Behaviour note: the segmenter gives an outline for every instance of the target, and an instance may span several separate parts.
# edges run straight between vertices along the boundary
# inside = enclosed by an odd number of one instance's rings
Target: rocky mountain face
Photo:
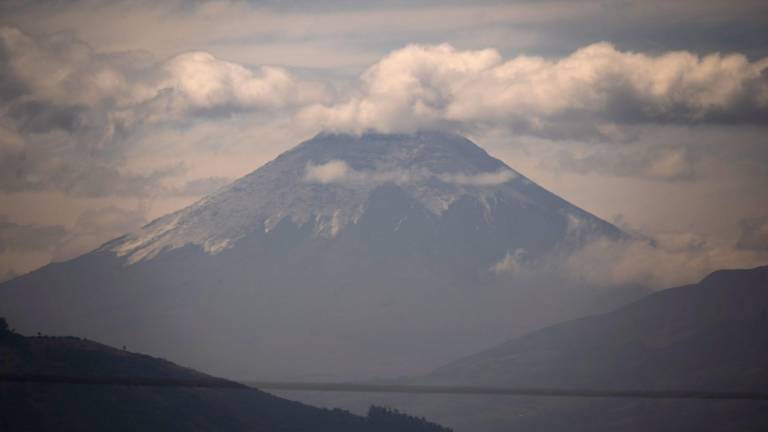
[[[598,311],[638,294],[634,291],[596,289],[546,274],[533,276],[514,271],[528,262],[565,254],[596,237],[623,237],[617,228],[545,190],[461,136],[426,131],[407,135],[364,134],[359,136],[323,134],[301,144],[216,193],[71,261],[53,264],[0,285],[0,313],[9,317],[22,332],[77,335],[158,355],[224,376],[243,378],[336,379],[367,378],[425,371],[533,328]],[[512,267],[501,275],[498,266]]]

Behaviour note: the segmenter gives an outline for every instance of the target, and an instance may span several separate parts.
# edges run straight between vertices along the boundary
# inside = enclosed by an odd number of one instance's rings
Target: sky
[[[595,244],[574,259],[576,266],[593,268],[595,280],[638,279],[661,285],[688,282],[720,267],[750,267],[768,262],[768,4],[761,1],[554,1],[526,2],[392,1],[386,2],[320,1],[46,1],[42,2],[0,1],[0,280],[82,254],[157,217],[183,207],[265,163],[296,144],[324,130],[357,133],[367,130],[398,132],[437,129],[461,133],[550,191],[648,241],[627,245]]]

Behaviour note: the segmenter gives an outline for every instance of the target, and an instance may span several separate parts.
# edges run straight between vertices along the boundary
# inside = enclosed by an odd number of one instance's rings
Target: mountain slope
[[[281,155],[276,159],[213,195],[187,208],[153,222],[139,232],[111,243],[104,248],[127,256],[131,262],[151,257],[165,250],[195,244],[214,255],[257,230],[270,231],[284,221],[303,226],[308,225],[314,236],[329,238],[336,236],[351,224],[359,223],[377,193],[402,205],[397,208],[401,230],[407,222],[405,207],[414,206],[422,210],[416,217],[433,223],[452,206],[468,206],[467,211],[481,211],[485,219],[502,214],[496,207],[511,207],[528,223],[539,221],[524,213],[546,218],[541,227],[558,228],[551,236],[534,226],[527,226],[536,236],[504,221],[485,220],[490,230],[511,244],[536,253],[563,239],[568,228],[571,235],[590,235],[595,230],[616,233],[613,227],[569,204],[534,184],[465,138],[455,135],[432,132],[409,135],[368,134],[361,136],[322,134]],[[383,185],[397,186],[386,191],[378,189]],[[507,249],[496,250],[496,258]]]
[[[440,368],[429,374],[409,381],[417,383],[478,385],[518,387],[643,390],[768,391],[768,266],[747,270],[717,271],[696,284],[664,290],[609,313],[567,322],[540,330]],[[405,397],[362,400],[338,399],[335,403],[354,407],[356,403],[384,403],[394,406],[407,406],[414,412],[466,431],[501,431],[505,430],[570,431],[677,431],[682,430],[715,431],[730,430],[755,431],[768,429],[768,402],[717,401],[503,398],[486,397],[447,398],[429,400]]]
[[[234,388],[159,388],[147,387],[25,383],[0,383],[0,430],[27,431],[55,430],[60,431],[136,431],[195,431],[199,430],[242,431],[333,431],[378,432],[406,430],[416,432],[445,432],[449,430],[430,423],[380,409],[372,409],[369,418],[358,417],[344,411],[321,409],[282,399],[254,389],[250,389],[179,366],[163,360],[119,350],[85,340],[63,337],[39,337],[27,338],[0,329],[0,374],[35,374],[76,377],[156,378],[230,383]]]
[[[533,328],[604,309],[637,293],[596,289],[576,283],[568,285],[554,275],[499,275],[492,269],[511,254],[525,262],[565,253],[598,236],[621,237],[620,230],[542,189],[463,137],[438,132],[407,135],[318,135],[200,202],[157,220],[82,257],[49,266],[0,285],[0,310],[24,332],[72,334],[116,345],[126,345],[224,376],[256,379],[357,378],[421,372]]]
[[[436,370],[429,379],[457,379],[476,383],[601,388],[681,388],[699,390],[747,391],[768,389],[768,266],[749,270],[726,270],[713,273],[697,284],[664,290],[610,313],[557,325],[515,340]]]

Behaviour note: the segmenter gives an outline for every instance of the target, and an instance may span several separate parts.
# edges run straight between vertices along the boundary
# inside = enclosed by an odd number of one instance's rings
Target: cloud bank
[[[66,233],[66,229],[61,226],[52,226],[29,224],[19,224],[9,221],[7,217],[0,215],[0,254],[9,251],[32,252],[50,249],[54,245],[65,237]]]
[[[387,132],[450,127],[468,129],[489,125],[508,127],[522,133],[555,138],[616,137],[614,125],[644,123],[678,123],[689,124],[701,122],[754,123],[768,121],[768,58],[752,62],[740,54],[711,54],[701,57],[685,51],[669,52],[655,56],[639,53],[618,51],[612,44],[602,42],[586,46],[561,59],[550,59],[532,56],[519,56],[505,61],[496,50],[458,50],[449,45],[411,45],[391,53],[371,67],[362,76],[358,87],[348,99],[331,105],[319,104],[305,109],[301,114],[304,119],[330,129],[354,131],[373,129]]]
[[[712,244],[705,237],[684,233],[658,235],[651,239],[633,239],[617,241],[603,238],[593,241],[566,258],[565,270],[573,277],[597,286],[613,286],[625,284],[636,284],[657,289],[673,287],[695,282],[711,272],[726,268],[738,268],[753,267],[765,264],[768,256],[764,251],[743,250],[737,246]]]
[[[266,116],[291,115],[298,107],[328,100],[326,85],[299,79],[283,68],[265,66],[252,68],[219,59],[206,52],[186,52],[158,62],[143,52],[98,53],[82,42],[65,34],[34,37],[12,27],[2,27],[0,32],[0,97],[0,191],[57,190],[74,196],[144,196],[166,193],[160,185],[162,181],[179,175],[179,166],[173,164],[142,171],[128,169],[124,163],[131,155],[134,141],[163,128],[173,128],[191,122],[203,122],[240,112]]]
[[[144,52],[99,52],[68,34],[32,36],[12,27],[0,28],[0,111],[0,192],[55,190],[76,196],[149,196],[175,193],[179,188],[161,185],[182,175],[185,167],[171,164],[140,168],[126,166],[138,141],[146,143],[168,130],[215,122],[236,115],[246,115],[263,125],[290,119],[302,130],[405,132],[433,128],[463,132],[502,128],[512,133],[552,139],[618,141],[634,140],[630,128],[639,124],[751,123],[762,126],[768,119],[768,59],[751,61],[741,54],[709,54],[702,57],[682,50],[655,55],[621,51],[607,43],[592,44],[558,59],[522,55],[506,60],[494,49],[459,50],[449,45],[410,45],[392,52],[368,68],[358,80],[332,92],[329,84],[300,78],[285,68],[270,66],[251,67],[221,59],[202,51],[184,52],[159,61]],[[635,150],[593,152],[586,156],[562,156],[558,167],[586,173],[596,166],[610,166],[624,175],[676,180],[692,177],[690,153],[681,148],[645,150],[639,159]],[[456,178],[445,181],[470,184],[495,183],[500,179]],[[387,173],[394,180],[403,173]]]
[[[764,265],[768,259],[768,249],[757,250],[744,248],[739,245],[715,243],[703,236],[687,233],[667,233],[650,237],[637,236],[618,239],[603,237],[593,238],[577,249],[560,250],[539,258],[530,259],[526,251],[521,249],[510,251],[487,269],[502,281],[519,277],[535,277],[543,275],[559,276],[566,280],[595,287],[639,286],[656,290],[670,288],[697,282],[710,273],[720,269],[753,267]]]

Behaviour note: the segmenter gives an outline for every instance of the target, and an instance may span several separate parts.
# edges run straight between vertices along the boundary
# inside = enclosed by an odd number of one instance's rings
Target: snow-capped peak
[[[301,144],[214,194],[184,209],[157,219],[140,230],[105,246],[132,263],[152,257],[163,251],[191,244],[197,245],[212,255],[220,252],[255,230],[269,231],[286,219],[298,225],[311,224],[314,236],[332,238],[349,224],[356,223],[365,211],[368,198],[375,189],[386,184],[396,184],[425,208],[438,216],[463,195],[470,195],[484,203],[494,200],[500,195],[521,200],[528,200],[515,186],[519,182],[530,184],[528,180],[465,138],[457,135],[431,132],[405,135],[364,134],[360,136],[321,134]]]

